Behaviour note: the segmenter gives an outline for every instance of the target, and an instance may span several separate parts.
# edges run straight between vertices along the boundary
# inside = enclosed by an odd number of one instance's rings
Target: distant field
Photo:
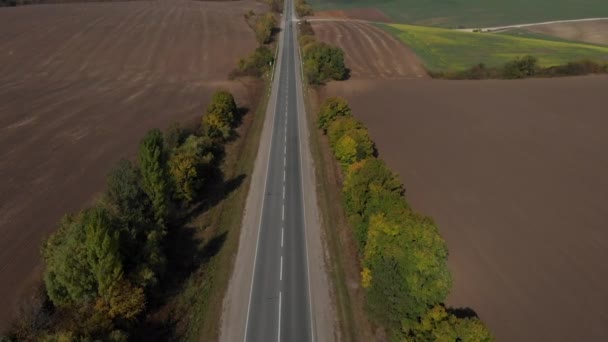
[[[510,30],[505,32],[507,34],[522,36],[534,36],[551,37],[556,40],[560,40],[579,41],[594,44],[608,45],[608,20],[601,20],[597,21],[581,22],[558,23],[543,25],[538,25],[522,28]]]
[[[316,10],[323,10],[357,8],[378,8],[396,22],[430,26],[448,27],[452,28],[461,27],[485,27],[538,22],[554,20],[575,19],[593,17],[608,17],[608,1],[604,0],[494,0],[441,0],[435,1],[419,0],[309,0]]]
[[[377,24],[393,34],[413,49],[416,54],[420,57],[427,68],[434,71],[455,71],[465,69],[482,62],[489,66],[498,66],[519,56],[528,55],[536,56],[542,66],[548,67],[586,58],[596,60],[608,60],[608,48],[589,44],[525,38],[514,36],[486,33],[472,33],[436,28],[397,24]]]

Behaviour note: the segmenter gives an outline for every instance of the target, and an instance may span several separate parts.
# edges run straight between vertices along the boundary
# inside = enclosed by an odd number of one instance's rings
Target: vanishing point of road
[[[333,326],[335,319],[331,303],[323,256],[313,167],[308,144],[308,130],[303,98],[302,81],[296,27],[297,23],[291,0],[287,0],[278,38],[278,47],[271,92],[269,98],[265,121],[244,215],[238,253],[236,257],[233,273],[224,304],[220,341],[266,342],[271,341],[328,341],[335,339]]]

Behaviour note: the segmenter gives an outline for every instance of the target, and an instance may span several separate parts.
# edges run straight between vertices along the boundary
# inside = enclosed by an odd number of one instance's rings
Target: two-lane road
[[[220,336],[221,342],[318,341],[332,341],[338,339],[336,327],[337,323],[335,309],[332,303],[317,202],[314,164],[310,150],[308,125],[305,110],[295,18],[292,0],[286,0],[284,13],[278,38],[278,55],[257,156],[251,180],[233,272],[224,300]]]
[[[257,243],[245,331],[245,342],[285,341],[313,341],[307,253],[305,231],[300,150],[300,137],[296,96],[296,74],[297,70],[295,60],[296,47],[292,17],[287,14],[282,37],[282,63],[276,73],[279,81],[268,168],[265,183],[265,192]],[[287,3],[285,12],[290,14],[290,3]]]

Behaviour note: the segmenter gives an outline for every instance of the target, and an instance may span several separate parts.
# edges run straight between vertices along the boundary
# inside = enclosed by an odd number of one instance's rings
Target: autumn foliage
[[[371,317],[386,329],[391,339],[395,341],[492,341],[492,335],[477,317],[459,318],[443,307],[443,303],[451,288],[452,280],[447,264],[448,249],[433,220],[417,213],[409,206],[405,198],[405,190],[397,175],[390,170],[383,161],[375,157],[374,144],[363,124],[354,118],[346,100],[339,98],[329,98],[321,105],[318,117],[318,126],[328,136],[329,144],[344,173],[343,194],[344,207],[358,247],[361,260],[361,283],[366,292],[367,309]]]

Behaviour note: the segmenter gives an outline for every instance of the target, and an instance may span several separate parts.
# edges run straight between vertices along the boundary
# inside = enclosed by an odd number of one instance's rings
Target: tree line
[[[391,341],[493,341],[492,335],[480,320],[474,315],[462,315],[461,311],[446,307],[443,303],[451,288],[452,280],[447,264],[448,250],[433,220],[414,211],[406,201],[404,186],[384,162],[376,157],[375,146],[364,125],[353,117],[351,109],[345,99],[338,97],[327,98],[321,106],[318,115],[318,126],[328,138],[329,145],[342,170],[344,177],[342,189],[343,204],[356,241],[362,267],[361,282],[366,294],[366,308],[372,319],[386,329]]]
[[[269,72],[274,64],[274,56],[270,48],[272,41],[278,30],[278,23],[273,12],[278,14],[282,8],[283,1],[273,0],[269,2],[273,11],[262,14],[257,14],[251,10],[245,13],[244,17],[249,26],[252,28],[256,36],[256,39],[259,45],[253,53],[246,57],[240,59],[237,64],[237,68],[231,73],[230,77],[233,78],[239,76],[248,76],[261,77]]]
[[[501,66],[495,67],[490,67],[482,63],[477,64],[466,70],[454,72],[437,72],[429,71],[429,75],[434,78],[451,79],[521,79],[535,77],[548,77],[571,76],[594,74],[603,74],[608,73],[608,62],[599,62],[591,60],[582,60],[570,62],[566,64],[548,67],[541,67],[537,58],[530,55],[517,57]]]
[[[315,85],[319,85],[331,80],[343,80],[347,78],[348,72],[344,62],[344,51],[338,47],[322,42],[317,41],[314,35],[314,31],[311,25],[308,21],[303,21],[298,23],[300,32],[299,41],[302,54],[303,71],[308,83]]]
[[[139,144],[136,162],[121,160],[108,175],[105,190],[100,200],[92,206],[74,214],[67,214],[59,224],[59,229],[44,242],[42,249],[44,264],[44,288],[48,298],[33,321],[16,321],[4,341],[128,341],[130,332],[143,320],[148,306],[159,294],[159,283],[172,273],[167,268],[165,245],[167,235],[176,228],[194,203],[205,200],[205,188],[219,169],[224,144],[233,137],[238,118],[237,106],[232,95],[226,91],[219,91],[214,94],[198,129],[190,132],[176,123],[163,132],[157,129],[149,130]]]

